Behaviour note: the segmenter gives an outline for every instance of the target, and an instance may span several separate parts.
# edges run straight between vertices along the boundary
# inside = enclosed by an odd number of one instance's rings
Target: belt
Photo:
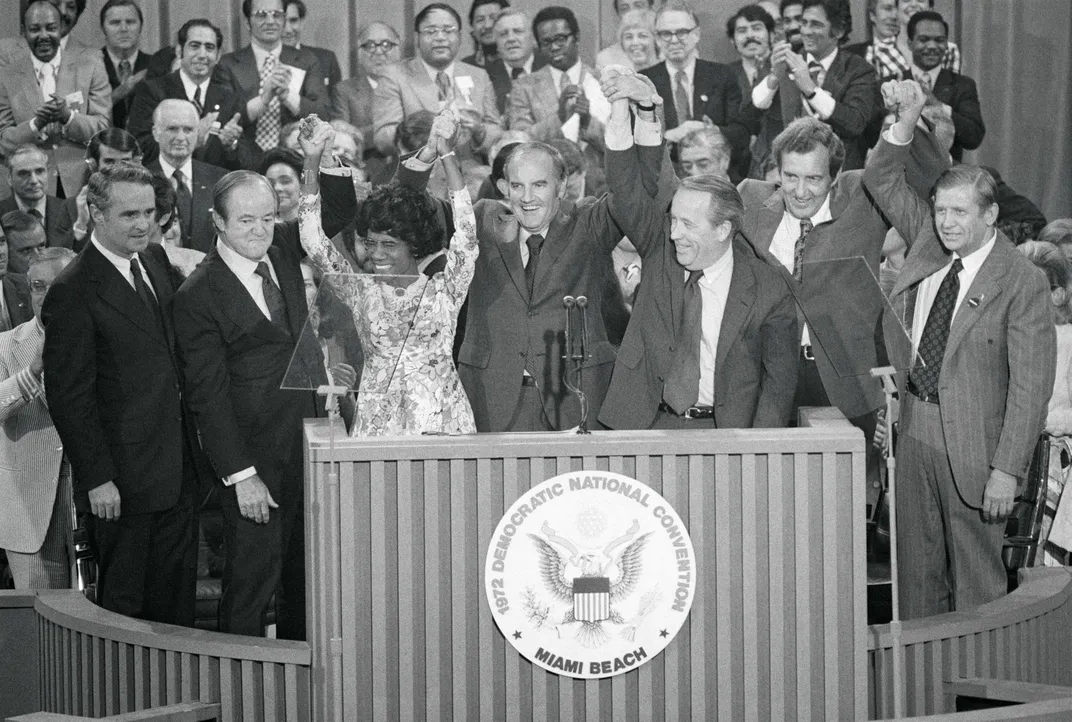
[[[536,387],[537,383],[535,377],[528,375],[523,375],[522,386]]]
[[[814,361],[815,357],[813,352],[813,348],[811,344],[802,344],[800,348],[801,350],[801,357],[806,360],[810,361]]]
[[[935,405],[939,404],[939,395],[936,393],[924,393],[919,389],[911,378],[909,378],[907,384],[908,391],[922,401],[926,403],[935,404]]]
[[[713,407],[707,406],[692,406],[686,409],[684,413],[679,414],[670,406],[666,402],[661,402],[659,408],[660,410],[676,417],[691,420],[699,420],[712,419],[714,415]]]

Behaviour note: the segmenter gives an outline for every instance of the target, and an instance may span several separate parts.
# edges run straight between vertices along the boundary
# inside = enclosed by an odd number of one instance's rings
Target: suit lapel
[[[155,255],[146,250],[138,255],[152,285],[156,295],[165,329],[166,339],[169,347],[174,351],[175,339],[171,316],[169,309],[173,295],[173,290],[169,276],[167,267],[161,264]]]
[[[785,211],[783,193],[779,190],[772,194],[764,204],[762,209],[758,215],[758,221],[756,227],[756,239],[753,245],[759,253],[769,255],[774,236],[783,218]]]
[[[1000,280],[1005,274],[1009,264],[1008,254],[1015,252],[1010,242],[1000,233],[993,249],[979,270],[954,316],[951,323],[944,359],[948,359],[963,339],[966,333],[982,315],[987,307],[1001,292]]]
[[[425,68],[420,59],[414,58],[402,65],[403,72],[409,76],[410,83],[417,96],[422,108],[434,112],[438,112],[438,91],[436,85],[427,73]]]
[[[561,207],[549,226],[544,244],[541,251],[534,284],[535,297],[530,300],[534,303],[538,303],[549,289],[546,288],[547,279],[552,276],[552,271],[569,242],[572,217],[572,207],[568,208]]]
[[[736,341],[751,312],[754,301],[754,294],[752,290],[755,284],[754,272],[747,264],[738,248],[734,245],[729,252],[734,254],[733,260],[734,264],[716,352],[715,366],[716,374],[722,366],[730,348]]]
[[[86,262],[98,282],[97,290],[98,296],[115,310],[140,328],[160,343],[167,345],[167,341],[157,320],[141,300],[132,286],[91,242],[84,251]]]
[[[844,67],[847,62],[847,54],[845,50],[840,49],[832,62],[830,67],[825,76],[822,86],[830,95],[836,99],[840,99],[844,91],[844,85],[843,78],[845,74]]]
[[[275,246],[271,246],[268,253],[280,284],[280,288],[287,308],[288,323],[290,331],[294,339],[298,339],[306,320],[307,312],[304,301],[304,282],[300,273],[294,273],[295,268],[290,264],[286,263],[281,250]]]
[[[256,58],[252,50],[251,46],[246,46],[235,53],[237,62],[232,72],[236,75],[236,81],[240,87],[246,89],[246,92],[255,93],[260,86],[260,81],[259,68],[257,67]]]
[[[206,90],[203,106],[205,113],[214,112],[220,112],[222,108],[230,107],[229,101],[224,90],[220,84],[212,80],[209,84]],[[225,125],[232,119],[229,117],[225,118],[221,115],[218,119],[221,125]]]
[[[558,93],[548,65],[547,69],[534,74],[534,82],[536,86],[536,93],[539,104],[546,110],[550,110],[550,114],[557,114],[559,100]]]
[[[256,304],[246,288],[214,248],[208,254],[204,262],[208,264],[218,305],[222,310],[244,333],[274,342],[286,341],[286,335],[269,320]]]
[[[501,226],[501,232],[498,236],[499,241],[496,245],[511,278],[521,297],[528,301],[529,297],[525,281],[524,268],[520,252],[519,233],[519,226],[512,214],[505,212],[498,215],[497,219]]]
[[[705,113],[705,108],[708,98],[707,94],[710,88],[711,82],[711,70],[703,60],[697,59],[695,65],[693,81],[692,110],[693,117],[697,119],[702,119]]]
[[[673,84],[667,63],[664,61],[653,67],[650,77],[660,95],[664,100],[663,108],[664,110],[665,128],[674,128],[681,123],[677,115],[674,99]]]

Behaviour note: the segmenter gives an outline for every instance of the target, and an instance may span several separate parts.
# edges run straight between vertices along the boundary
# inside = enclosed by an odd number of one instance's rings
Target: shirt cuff
[[[418,172],[424,172],[430,169],[434,165],[434,161],[431,163],[425,163],[419,159],[417,153],[415,153],[402,163],[407,169]]]
[[[251,478],[257,474],[255,467],[249,467],[241,471],[236,472],[227,476],[223,479],[225,486],[232,486],[241,481]]]
[[[770,88],[765,78],[753,88],[751,96],[753,106],[761,110],[766,110],[771,106],[776,89]]]
[[[16,373],[15,378],[21,394],[24,400],[28,402],[38,397],[42,391],[42,387],[35,374],[33,374],[29,368],[25,368]]]
[[[628,121],[617,118],[613,114],[604,127],[605,137],[605,145],[607,150],[616,151],[621,151],[628,150],[633,144],[633,135]]]
[[[657,118],[654,120],[648,120],[636,117],[634,123],[634,139],[637,145],[657,147],[662,144],[662,127]]]
[[[834,111],[836,102],[828,92],[821,88],[817,88],[814,97],[805,100],[815,112],[819,119],[824,121],[830,118]]]
[[[319,168],[319,172],[324,175],[343,177],[347,177],[351,175],[351,168],[340,163],[340,165],[328,168],[322,167]]]
[[[284,102],[290,111],[295,115],[300,115],[300,108],[301,98],[299,93],[294,91],[289,91],[285,98]]]
[[[906,139],[899,139],[893,131],[896,124],[882,133],[882,137],[889,143],[895,146],[906,146],[911,144],[913,136],[910,136]]]

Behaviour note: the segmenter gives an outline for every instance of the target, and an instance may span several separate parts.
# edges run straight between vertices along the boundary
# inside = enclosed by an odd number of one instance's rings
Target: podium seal
[[[696,592],[697,574],[695,555],[687,529],[668,501],[640,481],[615,473],[578,471],[555,476],[521,495],[502,517],[490,542],[485,565],[485,585],[488,602],[500,631],[521,655],[552,673],[583,679],[611,677],[635,669],[660,653],[675,637],[688,615]]]

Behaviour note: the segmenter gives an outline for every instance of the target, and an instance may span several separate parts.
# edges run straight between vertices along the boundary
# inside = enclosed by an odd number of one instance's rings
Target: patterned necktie
[[[134,283],[135,290],[143,303],[153,315],[162,328],[163,325],[161,314],[158,302],[156,297],[146,281],[142,272],[140,263],[137,256],[132,256],[130,264],[130,269]]]
[[[516,67],[511,69],[511,79],[516,80],[524,74],[524,69],[521,67]]]
[[[450,102],[452,98],[452,92],[451,81],[444,71],[439,71],[436,76],[437,97],[439,102],[445,104]]]
[[[685,285],[683,314],[675,338],[675,350],[671,368],[664,384],[663,398],[678,414],[682,414],[698,400],[700,372],[700,351],[702,331],[702,294],[698,284],[703,275],[703,271],[692,271]]]
[[[281,104],[279,98],[273,95],[262,114],[257,121],[255,139],[258,145],[265,151],[278,146],[281,129]],[[262,90],[275,69],[276,61],[274,55],[269,54],[265,59],[260,76],[260,86]]]
[[[287,308],[282,293],[272,278],[267,262],[263,261],[257,263],[256,274],[261,277],[262,292],[269,311],[272,323],[284,330],[287,328]]]
[[[173,174],[173,185],[176,191],[180,219],[185,230],[191,228],[192,204],[192,195],[183,173],[181,169],[176,169]]]
[[[534,286],[539,258],[541,253],[542,246],[545,240],[544,236],[540,234],[533,234],[528,237],[526,244],[529,250],[529,259],[525,269],[525,275],[526,285],[530,301],[533,295]]]
[[[119,64],[117,68],[117,76],[121,83],[125,82],[132,74],[132,68],[129,59],[123,59]]]
[[[42,66],[39,76],[40,89],[45,102],[49,101],[56,92],[56,88],[55,69],[51,63],[45,63]]]
[[[674,100],[679,124],[691,119],[691,115],[687,83],[687,76],[685,72],[679,70],[676,75],[676,79],[674,93]]]
[[[961,258],[956,258],[940,285],[927,319],[919,344],[916,364],[911,371],[910,379],[922,395],[936,395],[938,391],[938,383],[952,319],[960,286],[958,275],[963,268]]]
[[[915,73],[915,79],[920,85],[924,92],[928,93],[932,91],[931,75],[928,73]]]
[[[198,113],[199,117],[204,115],[204,110],[201,95],[201,88],[199,85],[195,87],[195,92],[191,101],[194,105]]]
[[[807,236],[812,230],[814,226],[812,222],[809,218],[800,219],[800,233],[795,243],[794,250],[794,260],[793,277],[798,283],[802,281],[802,273],[803,269],[805,245]]]

